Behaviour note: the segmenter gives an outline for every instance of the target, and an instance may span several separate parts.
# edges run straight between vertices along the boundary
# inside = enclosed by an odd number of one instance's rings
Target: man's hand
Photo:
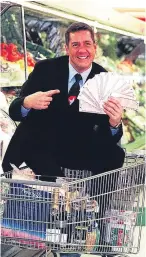
[[[40,91],[30,95],[26,97],[25,98],[23,102],[23,107],[27,109],[32,109],[32,108],[37,110],[46,109],[47,109],[53,99],[53,97],[52,96],[61,92],[57,89],[55,90],[51,90],[46,92],[42,92]]]
[[[111,99],[107,99],[109,100],[103,104],[105,105],[103,105],[105,113],[109,116],[110,120],[109,118],[109,122],[112,127],[116,127],[116,124],[117,126],[120,122],[122,117],[122,113],[123,109],[121,105],[118,100],[117,100],[114,98],[109,98]]]

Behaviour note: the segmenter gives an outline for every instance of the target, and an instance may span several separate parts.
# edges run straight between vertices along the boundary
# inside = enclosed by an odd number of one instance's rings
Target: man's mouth
[[[85,59],[86,59],[90,56],[79,56],[77,58],[82,60]]]

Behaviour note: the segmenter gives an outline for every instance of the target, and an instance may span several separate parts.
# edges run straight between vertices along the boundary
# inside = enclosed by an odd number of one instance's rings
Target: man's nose
[[[80,52],[86,52],[86,47],[83,45],[81,45],[78,50]]]

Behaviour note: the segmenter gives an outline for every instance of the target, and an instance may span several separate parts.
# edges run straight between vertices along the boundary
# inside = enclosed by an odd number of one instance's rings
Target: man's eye
[[[72,45],[73,47],[77,47],[78,45],[78,43],[73,43]]]
[[[91,46],[91,43],[90,42],[86,42],[87,47],[88,46]]]

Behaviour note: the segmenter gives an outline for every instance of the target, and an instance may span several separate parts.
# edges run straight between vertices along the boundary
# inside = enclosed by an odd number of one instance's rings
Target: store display
[[[0,109],[0,160],[1,162],[3,158],[6,151],[8,145],[14,132],[15,132],[16,126],[14,122],[13,122],[9,116],[4,110]]]
[[[0,61],[1,77],[0,81],[1,83],[1,87],[5,87],[20,86],[22,85],[25,79],[24,74],[25,71],[24,54],[19,51],[17,45],[12,43],[8,44],[4,43],[1,43],[0,46],[1,51],[0,54]],[[35,64],[35,62],[31,53],[27,52],[27,56],[26,56],[28,68],[28,72],[30,73],[32,71]]]
[[[26,53],[27,64],[24,63],[24,46],[22,30],[21,14],[17,7],[10,7],[2,16],[2,32],[0,64],[1,68],[1,76],[0,80],[2,88],[2,91],[5,95],[9,104],[18,96],[22,85],[26,79],[25,68],[27,69],[27,76],[33,69],[35,62],[47,58],[51,58],[65,54],[64,41],[64,33],[66,29],[71,22],[65,16],[61,18],[52,14],[47,15],[38,11],[32,9],[24,11],[27,55]],[[145,149],[145,128],[146,122],[145,111],[146,105],[145,101],[146,97],[145,76],[145,65],[144,40],[140,37],[129,36],[128,33],[126,36],[115,31],[113,31],[97,28],[97,32],[95,34],[95,38],[97,45],[97,51],[95,61],[102,66],[109,72],[115,72],[122,75],[130,77],[134,80],[134,90],[136,94],[136,98],[139,103],[139,107],[137,111],[125,110],[123,117],[123,125],[124,135],[122,139],[122,146],[129,151],[133,151],[135,149]],[[136,52],[132,53],[136,47]]]
[[[8,112],[8,103],[7,103],[5,95],[0,91],[0,109],[5,110],[3,111]]]

